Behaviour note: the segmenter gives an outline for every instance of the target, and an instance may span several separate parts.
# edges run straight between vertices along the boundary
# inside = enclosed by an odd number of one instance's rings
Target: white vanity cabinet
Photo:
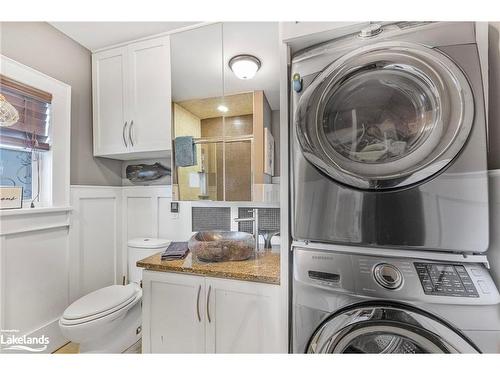
[[[166,156],[166,151],[171,150],[171,89],[169,36],[146,40],[92,54],[93,109],[94,155],[124,160]]]
[[[148,353],[205,353],[205,277],[179,274],[144,271],[143,280],[143,352]]]
[[[142,344],[144,353],[271,353],[280,351],[279,286],[260,283],[145,270],[143,274],[143,335]]]
[[[206,300],[208,304],[206,320],[206,352],[211,353],[275,353],[280,351],[279,312],[279,301],[278,286],[253,282],[213,278],[206,277],[205,284]]]

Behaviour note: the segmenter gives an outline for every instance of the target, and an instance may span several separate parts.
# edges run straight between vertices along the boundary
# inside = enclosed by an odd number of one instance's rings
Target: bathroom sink
[[[202,231],[194,234],[189,240],[188,247],[195,257],[202,261],[209,262],[239,261],[248,259],[254,255],[254,240],[253,235],[244,232],[230,231]]]

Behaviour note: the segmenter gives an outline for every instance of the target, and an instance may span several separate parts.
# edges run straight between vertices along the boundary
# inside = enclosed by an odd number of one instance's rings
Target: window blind
[[[19,147],[45,151],[50,149],[49,129],[50,119],[50,107],[52,100],[51,94],[11,79],[3,75],[0,75],[0,92],[6,99],[9,103],[15,107],[19,114],[19,121],[13,125],[8,127],[0,127],[0,145],[14,146]]]

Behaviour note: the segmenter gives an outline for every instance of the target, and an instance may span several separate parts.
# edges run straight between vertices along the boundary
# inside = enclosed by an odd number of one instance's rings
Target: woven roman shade
[[[15,107],[19,114],[19,121],[13,125],[8,127],[0,127],[0,145],[21,147],[45,151],[50,149],[49,129],[50,119],[50,105],[52,101],[52,96],[51,94],[11,79],[3,75],[0,75],[0,92],[6,99],[11,104]]]

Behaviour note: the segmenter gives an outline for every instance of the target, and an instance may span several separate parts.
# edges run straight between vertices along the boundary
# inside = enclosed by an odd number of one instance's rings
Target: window
[[[39,189],[40,183],[39,178],[40,164],[45,152],[50,150],[50,115],[52,95],[4,76],[0,74],[0,94],[18,111],[19,119],[15,124],[5,127],[0,127],[0,186],[23,186],[23,200],[33,201],[39,198]]]
[[[2,147],[0,150],[0,186],[23,186],[23,200],[31,200],[33,196],[32,193],[32,175],[33,177],[32,168],[32,153],[30,152],[19,150],[14,150]]]

